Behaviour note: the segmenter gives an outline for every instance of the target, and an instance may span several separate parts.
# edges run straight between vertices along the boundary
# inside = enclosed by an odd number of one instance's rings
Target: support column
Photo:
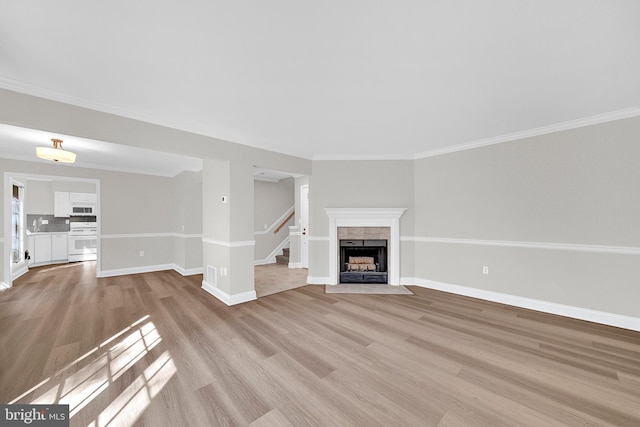
[[[202,288],[228,305],[232,305],[256,299],[254,284],[254,265],[253,214],[253,177],[251,164],[236,160],[204,160],[203,167],[203,256],[204,278]]]

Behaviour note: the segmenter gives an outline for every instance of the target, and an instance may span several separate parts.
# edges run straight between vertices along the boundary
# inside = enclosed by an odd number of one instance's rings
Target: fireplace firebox
[[[365,239],[361,240],[355,239],[342,239],[339,241],[340,247],[340,283],[388,283],[387,262],[387,240],[379,239]]]

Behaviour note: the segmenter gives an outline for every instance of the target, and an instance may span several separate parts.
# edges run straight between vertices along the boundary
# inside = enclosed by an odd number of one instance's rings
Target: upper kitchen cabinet
[[[97,204],[97,197],[95,193],[78,193],[70,192],[69,195],[69,200],[71,204],[80,204],[84,203],[89,204]]]
[[[70,192],[54,192],[54,217],[69,217],[71,211],[70,196]]]
[[[97,197],[95,193],[63,192],[55,192],[55,212],[54,216],[59,217],[67,217],[77,215],[95,215],[96,211]]]
[[[92,216],[96,215],[97,201],[97,197],[95,193],[76,193],[72,192],[69,194],[70,206],[70,215],[75,216]]]

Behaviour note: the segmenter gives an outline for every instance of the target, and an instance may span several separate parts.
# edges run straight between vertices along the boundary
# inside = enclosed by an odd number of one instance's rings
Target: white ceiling
[[[36,146],[53,147],[51,138],[63,139],[63,149],[77,153],[76,162],[70,166],[109,170],[172,177],[183,171],[198,171],[202,169],[202,160],[197,158],[100,141],[93,140],[0,124],[0,157],[18,160],[23,160],[36,162],[51,163],[47,160],[42,160],[36,157]]]
[[[508,0],[322,1],[276,0],[272,1],[156,0],[89,2],[85,0],[0,0],[0,87],[28,93],[305,158],[406,158],[511,134],[532,131],[603,114],[613,118],[618,111],[637,113],[640,99],[640,3],[636,0],[554,0],[518,1]]]

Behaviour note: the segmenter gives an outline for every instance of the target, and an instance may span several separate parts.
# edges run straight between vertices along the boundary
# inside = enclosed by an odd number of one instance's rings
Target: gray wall
[[[313,165],[313,174],[310,180],[310,220],[309,275],[313,277],[325,277],[329,276],[328,253],[328,241],[318,239],[329,237],[329,221],[324,208],[328,207],[339,208],[351,207],[356,208],[372,208],[397,207],[408,208],[400,220],[400,236],[412,236],[414,228],[414,211],[413,207],[414,189],[414,180],[413,161],[315,161]],[[414,258],[410,245],[402,245],[402,257]],[[411,275],[412,271],[400,271],[401,276]],[[401,267],[409,267],[408,263],[403,263]]]
[[[208,182],[207,165],[204,166],[202,189],[202,205],[205,228],[202,233],[209,239],[220,239],[223,255],[219,257],[210,250],[203,250],[203,265],[213,264],[228,270],[228,282],[224,292],[230,295],[241,294],[253,287],[253,247],[234,247],[233,243],[239,241],[253,241],[253,166],[257,165],[274,170],[284,170],[299,174],[310,174],[311,161],[229,142],[222,140],[101,112],[0,89],[0,123],[109,142],[198,157],[210,162],[221,161],[229,164],[220,184]],[[218,203],[219,192],[225,185],[230,198],[228,215],[210,208]],[[174,222],[165,216],[150,219],[149,223],[135,223],[143,230],[160,229],[158,222],[171,227]],[[156,195],[163,193],[152,183],[148,193]],[[206,227],[211,224],[210,228],[220,228],[221,233],[208,234]],[[121,224],[126,229],[132,229],[137,227]],[[145,200],[145,193],[141,193],[139,201]],[[163,262],[164,258],[159,257],[153,261]],[[127,258],[125,262],[134,262],[134,258]],[[127,188],[128,184],[123,182],[122,190]],[[164,242],[154,247],[164,248]],[[221,213],[222,217],[215,216],[215,212]],[[114,252],[121,249],[113,247]],[[148,249],[153,254],[153,248]]]
[[[637,285],[640,277],[640,260],[638,255],[608,253],[606,247],[640,247],[640,198],[637,193],[640,179],[640,118],[632,118],[495,145],[417,160],[415,164],[415,277],[612,313],[640,317],[640,289]],[[566,244],[574,248],[565,250],[542,248],[518,247],[519,242],[536,242],[544,244]],[[575,250],[575,245],[596,246],[600,252],[586,252]],[[501,241],[505,245],[483,244],[478,241]],[[482,266],[489,266],[489,275],[482,275]],[[450,239],[466,239],[467,243],[456,243]],[[434,242],[432,238],[443,238],[442,242]]]
[[[53,189],[61,190],[95,188],[95,184],[65,181],[65,177],[100,180],[100,225],[103,238],[101,248],[101,267],[103,272],[168,264],[175,264],[183,270],[202,267],[201,236],[202,230],[201,183],[200,173],[181,174],[174,178],[87,169],[63,165],[0,159],[0,173],[30,174],[60,178],[52,181],[26,180],[27,190],[26,203],[35,198],[35,209],[40,210],[49,207],[53,213]],[[158,236],[143,237],[141,233],[162,234]],[[4,185],[0,193],[4,199]],[[181,232],[181,224],[185,224],[185,230]],[[139,254],[140,250],[145,252],[143,258]],[[179,236],[180,233],[194,236]],[[198,241],[194,246],[192,240]]]
[[[55,180],[40,180],[28,179],[25,183],[25,200],[24,209],[27,214],[40,214],[53,215],[55,206],[54,197],[54,192],[72,192],[95,193],[97,188],[93,183],[73,181]]]
[[[54,215],[54,193],[52,181],[44,180],[26,180],[25,185],[25,191],[24,210],[26,214]]]
[[[287,178],[276,183],[254,180],[254,237],[256,242],[254,253],[254,257],[256,261],[264,261],[288,235],[289,231],[288,226],[294,224],[294,219],[292,218],[276,233],[271,228],[280,224],[275,222],[289,209],[294,206],[294,178]],[[269,229],[268,233],[264,233],[265,229]]]
[[[640,119],[633,118],[502,144],[413,161],[313,161],[313,175],[310,179],[310,236],[315,237],[310,246],[310,276],[328,276],[327,244],[328,222],[324,207],[409,207],[401,220],[402,250],[402,277],[414,277],[631,316],[640,317],[638,280],[640,276],[638,256],[599,252],[585,252],[455,243],[451,239],[547,243],[576,245],[640,247],[640,199],[637,195],[640,129]],[[211,162],[222,159],[223,174],[218,184],[205,163],[202,187],[203,235],[226,242],[253,240],[254,211],[252,165],[310,175],[310,161],[16,93],[0,89],[0,123],[201,157]],[[102,221],[108,233],[179,232],[171,215],[178,215],[167,202],[178,182],[164,179],[132,177],[132,185],[123,175],[48,164],[0,160],[1,171],[20,171],[24,165],[29,173],[58,174],[102,179],[105,202],[130,188],[143,193],[116,199],[131,202],[141,209],[169,209],[170,214],[146,217],[147,221],[128,221],[127,213],[107,208]],[[214,245],[202,254],[205,261],[237,273],[238,280],[229,279],[222,290],[230,295],[247,291],[252,281],[253,248]],[[127,254],[119,254],[113,238],[113,259],[103,260],[115,268],[139,261]],[[152,255],[155,248],[164,253],[165,242],[147,242],[134,241]],[[230,205],[219,210],[219,194],[230,195]],[[489,265],[490,275],[481,275],[482,265]],[[163,263],[166,258],[159,256],[145,261]],[[446,242],[434,242],[434,238],[450,239]]]

